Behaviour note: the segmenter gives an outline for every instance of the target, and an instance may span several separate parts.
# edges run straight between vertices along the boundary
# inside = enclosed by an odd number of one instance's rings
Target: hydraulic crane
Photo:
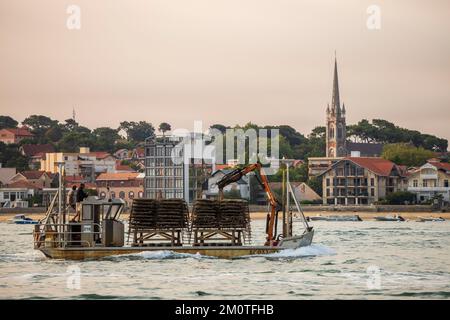
[[[266,228],[266,232],[267,236],[265,245],[270,246],[275,246],[279,243],[276,237],[278,214],[282,209],[282,204],[277,199],[271,190],[269,184],[267,177],[264,172],[261,163],[258,162],[253,164],[248,165],[243,168],[238,168],[223,176],[217,183],[219,190],[219,199],[223,200],[223,190],[227,185],[239,181],[241,178],[249,173],[254,171],[257,179],[264,189],[270,205],[271,210],[267,213]]]

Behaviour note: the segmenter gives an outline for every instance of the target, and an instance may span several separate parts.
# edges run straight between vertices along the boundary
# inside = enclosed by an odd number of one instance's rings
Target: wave
[[[185,259],[189,258],[200,259],[206,258],[210,259],[215,257],[204,256],[198,253],[197,254],[179,253],[168,250],[162,250],[160,251],[145,251],[137,253],[125,254],[121,255],[117,255],[104,258],[106,260],[112,259],[115,260],[156,260],[177,259]]]
[[[318,244],[314,244],[309,246],[292,249],[285,249],[275,253],[263,255],[257,255],[266,258],[300,258],[304,257],[323,256],[335,255],[336,251],[329,247],[322,245]]]

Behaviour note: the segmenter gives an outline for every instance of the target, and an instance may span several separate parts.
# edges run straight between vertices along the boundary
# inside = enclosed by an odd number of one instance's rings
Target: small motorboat
[[[377,221],[405,221],[405,220],[402,216],[398,215],[394,215],[396,216],[376,216],[375,219]]]
[[[311,221],[362,221],[361,217],[358,215],[340,215],[324,216],[318,215],[316,216],[310,216],[309,219]]]
[[[15,215],[13,219],[10,220],[10,223],[19,224],[36,224],[39,222],[27,217],[23,214],[18,214],[20,215]]]
[[[418,217],[417,222],[444,222],[445,220],[444,218],[440,217]]]

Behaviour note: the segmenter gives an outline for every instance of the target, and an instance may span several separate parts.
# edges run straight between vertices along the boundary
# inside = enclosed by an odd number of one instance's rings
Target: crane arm
[[[267,236],[266,241],[266,245],[276,245],[275,236],[276,231],[275,226],[276,220],[278,216],[278,212],[281,210],[282,206],[276,198],[270,188],[268,179],[263,170],[262,165],[258,162],[259,163],[252,164],[240,169],[236,169],[225,175],[216,183],[219,188],[219,198],[223,200],[223,188],[230,184],[238,181],[244,176],[253,171],[260,175],[261,180],[258,179],[264,189],[268,199],[271,209],[270,213],[268,213],[266,225],[266,230]]]

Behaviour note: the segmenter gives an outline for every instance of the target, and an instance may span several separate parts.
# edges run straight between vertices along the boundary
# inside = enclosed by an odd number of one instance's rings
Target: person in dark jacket
[[[76,197],[76,214],[72,221],[79,221],[80,219],[81,207],[81,203],[82,203],[84,199],[88,197],[88,195],[84,190],[85,186],[82,182],[77,190]]]

